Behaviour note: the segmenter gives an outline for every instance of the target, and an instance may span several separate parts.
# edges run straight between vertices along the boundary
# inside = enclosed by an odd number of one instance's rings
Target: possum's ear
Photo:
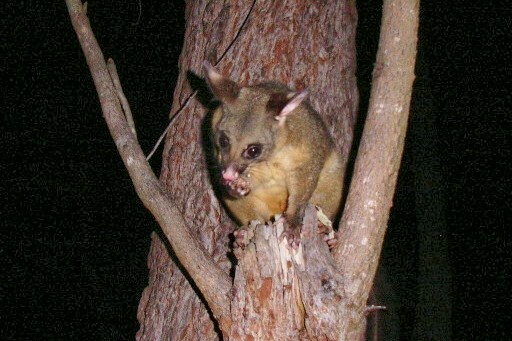
[[[205,61],[204,63],[204,67],[206,71],[206,78],[212,92],[220,101],[229,103],[234,101],[237,99],[240,89],[239,85],[235,82],[217,72],[217,71],[209,62]]]
[[[277,114],[275,117],[276,120],[282,122],[306,99],[310,92],[306,89],[299,92],[292,92],[286,95],[281,94],[277,94],[271,97],[267,106],[267,108],[272,107]]]

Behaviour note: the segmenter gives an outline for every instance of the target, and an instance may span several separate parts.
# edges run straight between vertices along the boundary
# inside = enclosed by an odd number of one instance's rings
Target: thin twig
[[[175,119],[182,110],[187,106],[191,99],[192,99],[196,96],[197,92],[196,90],[195,92],[188,96],[184,103],[172,116],[168,125],[155,144],[153,148],[149,154],[147,155],[146,160],[149,161],[150,159],[156,151],[170,129]]]
[[[170,122],[155,144],[153,148],[146,158],[149,162],[150,159],[156,151],[170,129],[175,118],[188,104],[190,100],[194,98],[198,91],[196,91],[187,97],[184,104],[171,116]],[[217,66],[233,46],[236,41],[240,36],[242,31],[246,24],[256,4],[256,0],[253,0],[248,12],[242,23],[235,36],[219,58],[215,61],[214,66]]]
[[[387,310],[387,307],[382,305],[370,305],[365,308],[365,312],[367,313],[371,313],[376,311]]]
[[[246,16],[243,21],[235,36],[222,54],[215,63],[214,66],[217,66],[220,62],[234,45],[234,44],[241,34],[242,30],[245,26],[255,6],[257,0],[253,0],[253,1]]]
[[[113,59],[109,58],[107,62],[107,68],[115,88],[117,96],[120,101],[125,117],[130,128],[130,129],[137,140],[137,135],[132,113],[129,104],[125,95],[124,94],[115,63],[114,63]]]

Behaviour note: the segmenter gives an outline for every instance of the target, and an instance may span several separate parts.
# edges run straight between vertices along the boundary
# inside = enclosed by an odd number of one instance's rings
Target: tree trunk
[[[203,78],[202,66],[205,59],[216,65],[221,73],[250,84],[266,80],[276,80],[298,89],[309,87],[311,104],[323,117],[336,140],[341,154],[347,159],[351,145],[358,101],[355,74],[355,38],[356,14],[354,1],[336,1],[310,2],[305,0],[264,2],[238,0],[227,3],[204,1],[188,1],[186,10],[187,22],[185,41],[180,59],[180,75],[175,91],[171,118],[173,122],[167,138],[164,152],[161,180],[171,193],[189,226],[215,261],[228,273],[233,265],[228,258],[229,234],[236,228],[219,203],[212,189],[202,147],[203,121],[208,110],[200,102],[200,96],[192,96],[197,78],[189,72]],[[153,235],[148,264],[150,271],[149,285],[144,291],[139,307],[138,318],[141,325],[137,340],[215,340],[220,335],[198,291],[194,288],[163,238]]]
[[[216,199],[208,179],[201,143],[206,141],[203,127],[205,107],[200,106],[185,83],[185,72],[175,94],[175,108],[180,104],[180,115],[174,115],[168,142],[164,151],[168,162],[163,164],[162,183],[156,179],[137,141],[130,109],[122,91],[113,60],[106,63],[85,15],[86,6],[78,0],[66,0],[71,19],[95,83],[105,120],[141,200],[159,222],[169,247],[154,237],[150,259],[151,281],[140,302],[138,318],[142,322],[137,339],[215,339],[219,337],[214,321],[225,339],[261,339],[360,340],[364,334],[366,303],[376,270],[394,192],[404,141],[414,75],[419,6],[418,0],[385,0],[380,38],[368,115],[354,169],[354,175],[340,225],[340,241],[331,254],[317,231],[317,213],[311,205],[307,208],[299,244],[293,249],[279,237],[283,228],[278,224],[249,226],[243,230],[243,243],[233,251],[238,260],[233,285],[229,276],[228,234],[233,228]],[[320,94],[311,101],[325,117],[345,160],[349,151],[356,99],[354,72],[354,33],[355,19],[353,4],[329,4],[287,7],[287,3],[256,6],[255,0],[250,7],[230,13],[231,7],[216,9],[196,3],[188,5],[189,24],[182,60],[182,70],[196,70],[199,56],[222,63],[235,58],[228,68],[244,65],[239,79],[256,80],[269,74],[281,76],[290,85],[311,85],[312,92]],[[211,46],[215,41],[204,28],[201,33],[192,19],[200,16],[203,24],[213,22],[214,33],[227,35],[231,41]],[[275,12],[285,14],[282,26],[260,19]],[[288,66],[292,71],[270,71],[269,59]],[[239,51],[250,51],[253,65],[264,64],[258,74]],[[262,54],[263,47],[253,48],[262,36],[270,49]],[[187,72],[192,87],[199,88],[198,77]],[[309,67],[303,62],[312,56],[311,50],[319,59]],[[237,34],[226,28],[238,24]],[[293,18],[301,18],[301,25],[295,27]],[[333,11],[343,15],[333,22]],[[336,65],[343,71],[330,74]],[[237,13],[245,13],[244,20],[238,19]],[[201,56],[201,51],[207,51],[208,56]],[[202,306],[203,299],[209,309]]]

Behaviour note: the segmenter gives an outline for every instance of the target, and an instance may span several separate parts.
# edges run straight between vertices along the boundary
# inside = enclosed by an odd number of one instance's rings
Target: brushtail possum
[[[222,182],[226,190],[222,199],[233,217],[241,224],[246,225],[252,220],[269,221],[275,214],[282,214],[289,233],[298,237],[305,208],[308,202],[320,207],[332,221],[339,211],[343,184],[343,162],[325,125],[318,113],[311,107],[307,100],[307,91],[294,92],[281,83],[268,82],[252,86],[242,86],[217,72],[210,64],[205,63],[208,82],[212,92],[221,102],[220,106],[214,111],[212,119],[212,129],[216,157],[221,168]]]

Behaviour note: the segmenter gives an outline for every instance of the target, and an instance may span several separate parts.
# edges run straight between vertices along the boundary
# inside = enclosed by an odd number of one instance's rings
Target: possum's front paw
[[[317,213],[317,224],[318,228],[317,232],[322,235],[327,244],[330,249],[334,248],[338,244],[337,234],[332,227],[332,223],[328,217],[324,213],[320,207],[315,206]]]
[[[250,182],[243,178],[239,177],[236,178],[228,181],[224,181],[224,185],[225,185],[229,194],[234,197],[239,197],[246,196],[250,191]]]
[[[234,244],[235,247],[243,249],[247,246],[254,236],[254,227],[249,228],[248,226],[243,226],[233,232],[233,236],[235,237]]]
[[[323,235],[324,240],[330,249],[334,248],[338,243],[337,234],[332,228],[331,226],[325,225],[322,222],[318,221],[318,225],[317,233]]]
[[[295,250],[297,250],[299,246],[301,238],[301,224],[293,224],[287,217],[284,213],[278,220],[277,222],[283,224],[284,229],[280,237],[282,239],[286,238],[290,247]]]

